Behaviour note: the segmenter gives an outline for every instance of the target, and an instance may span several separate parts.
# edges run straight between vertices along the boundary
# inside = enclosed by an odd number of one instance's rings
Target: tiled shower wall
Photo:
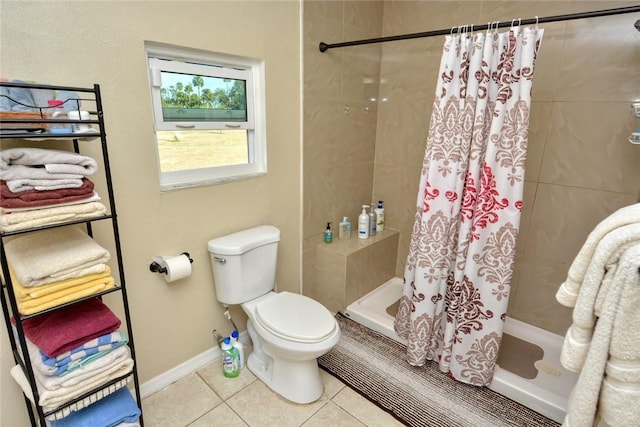
[[[460,25],[580,12],[633,5],[638,2],[604,1],[540,2],[486,1],[461,2],[443,1],[319,2],[305,2],[304,223],[304,280],[314,280],[308,266],[313,266],[313,243],[320,237],[325,221],[338,221],[342,215],[358,215],[358,206],[372,198],[385,200],[387,226],[400,231],[396,273],[402,276],[412,225],[413,215],[443,38],[437,37],[331,50],[323,55],[317,54],[317,43],[374,37],[381,27],[383,35],[412,33]],[[597,223],[618,208],[638,201],[640,189],[640,147],[627,143],[627,137],[639,124],[631,115],[630,103],[640,98],[640,33],[632,27],[640,13],[544,24],[545,33],[535,70],[523,214],[508,315],[563,335],[570,321],[571,311],[555,302],[555,293],[585,238]],[[364,89],[372,77],[379,86],[375,106]],[[356,106],[354,116],[345,111],[344,105]],[[375,75],[376,55],[380,54],[379,73]],[[377,109],[377,119],[370,114]],[[373,127],[377,135],[369,135]]]
[[[315,245],[320,242],[327,222],[332,222],[337,239],[337,225],[343,216],[348,216],[354,229],[363,204],[372,202],[377,113],[378,82],[380,75],[380,45],[332,50],[321,54],[317,48],[320,41],[331,43],[349,40],[377,37],[381,35],[383,2],[369,1],[304,1],[304,132],[303,237],[304,241],[303,262],[303,287],[307,289],[315,288]]]

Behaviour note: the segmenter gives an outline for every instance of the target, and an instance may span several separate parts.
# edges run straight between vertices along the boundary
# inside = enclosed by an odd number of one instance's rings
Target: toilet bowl
[[[272,292],[266,295],[241,305],[249,319],[247,327],[253,343],[253,352],[249,355],[247,366],[255,375],[277,393],[289,400],[298,403],[310,403],[322,396],[323,388],[316,359],[333,348],[340,338],[340,330],[336,320],[327,309],[311,298],[287,292],[278,293]]]
[[[208,242],[217,300],[224,304],[240,304],[248,317],[247,328],[253,343],[253,350],[247,359],[247,366],[256,376],[274,391],[290,401],[303,404],[315,401],[322,395],[323,387],[316,359],[333,348],[340,338],[340,329],[336,320],[324,306],[309,297],[289,292],[274,292],[278,242],[280,238],[280,231],[274,226],[260,226],[211,240]]]

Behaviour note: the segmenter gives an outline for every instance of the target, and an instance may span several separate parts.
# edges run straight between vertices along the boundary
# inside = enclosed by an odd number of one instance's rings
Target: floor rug
[[[319,366],[408,425],[436,427],[523,426],[531,427],[544,426],[555,427],[559,424],[501,395],[483,387],[477,387],[455,381],[439,370],[436,363],[430,362],[424,367],[414,367],[405,362],[406,347],[378,333],[355,322],[338,313],[336,317],[342,332],[340,340],[333,349],[318,359]]]

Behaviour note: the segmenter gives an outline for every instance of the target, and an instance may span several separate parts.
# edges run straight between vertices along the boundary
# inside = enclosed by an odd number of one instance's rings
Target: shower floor
[[[564,419],[569,394],[577,379],[577,375],[564,369],[559,363],[563,337],[517,320],[507,317],[504,328],[503,341],[494,378],[489,388],[554,420],[560,422]],[[393,329],[393,324],[403,289],[402,278],[393,278],[347,307],[345,315],[351,319],[392,339],[406,346],[407,342],[398,336]]]

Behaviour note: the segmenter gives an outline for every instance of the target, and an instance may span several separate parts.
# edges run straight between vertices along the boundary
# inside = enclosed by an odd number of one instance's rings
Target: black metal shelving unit
[[[95,132],[81,134],[72,132],[64,133],[48,131],[53,126],[70,126],[81,122],[67,119],[50,118],[49,107],[38,108],[34,117],[25,117],[0,116],[0,142],[7,140],[20,140],[19,145],[28,145],[30,141],[43,141],[62,140],[71,141],[73,152],[80,153],[80,143],[95,143],[99,139],[101,146],[103,169],[108,195],[108,213],[102,216],[53,224],[39,227],[6,232],[0,231],[0,261],[3,279],[0,297],[4,319],[15,362],[20,365],[29,383],[35,404],[25,395],[24,397],[32,426],[45,426],[47,417],[54,416],[70,406],[91,396],[102,397],[105,391],[119,383],[132,381],[136,400],[141,412],[139,423],[143,427],[142,406],[133,332],[125,283],[125,279],[114,194],[108,154],[100,87],[96,84],[91,88],[0,82],[0,88],[22,88],[73,92],[78,94],[78,100],[91,105],[90,119],[81,121],[83,125],[91,125]],[[27,319],[109,293],[119,294],[122,300],[129,348],[134,364],[131,372],[108,382],[52,410],[45,412],[41,406],[37,404],[39,397],[32,365],[29,357],[22,322]],[[18,234],[31,233],[52,228],[80,224],[84,224],[88,235],[93,237],[92,222],[107,221],[111,223],[113,241],[117,263],[119,276],[115,287],[101,293],[95,294],[46,310],[26,316],[19,314],[5,252],[5,239]],[[15,337],[12,331],[11,316],[14,317]]]

